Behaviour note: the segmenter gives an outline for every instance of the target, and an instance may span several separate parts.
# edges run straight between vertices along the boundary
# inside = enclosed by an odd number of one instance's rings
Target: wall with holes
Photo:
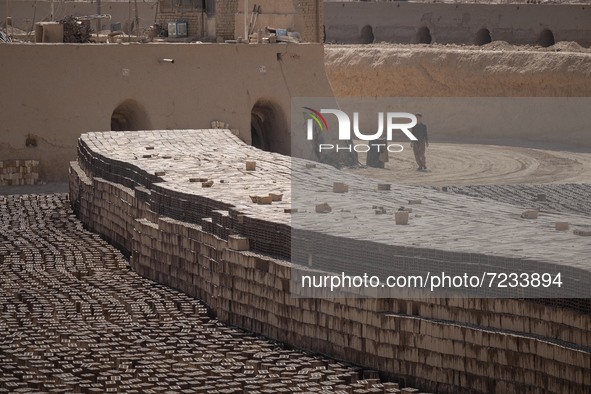
[[[281,153],[290,153],[289,132],[291,97],[332,97],[332,91],[325,73],[323,47],[319,44],[268,44],[246,45],[218,44],[106,44],[84,45],[43,44],[39,45],[0,45],[0,85],[3,89],[0,99],[0,157],[4,160],[25,159],[38,161],[40,179],[44,181],[66,181],[68,174],[68,163],[76,157],[76,141],[82,132],[113,130],[209,128],[213,121],[220,121],[237,130],[241,139],[251,144],[251,112],[257,103],[264,102],[281,113],[284,125],[275,129],[273,149]],[[33,137],[35,144],[27,143]]]
[[[583,4],[573,5],[531,4],[438,4],[399,2],[325,2],[324,6],[326,42],[355,43],[387,42],[409,44],[409,43],[470,44],[482,45],[494,40],[506,41],[512,44],[549,46],[560,41],[574,41],[585,47],[591,46],[591,6]]]

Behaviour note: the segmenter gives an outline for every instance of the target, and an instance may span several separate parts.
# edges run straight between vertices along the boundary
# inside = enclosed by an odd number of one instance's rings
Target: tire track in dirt
[[[510,146],[467,144],[433,143],[427,149],[427,171],[417,171],[412,149],[406,144],[403,152],[390,154],[384,170],[369,167],[347,169],[346,171],[360,175],[401,184],[431,186],[464,185],[526,184],[565,183],[591,183],[591,153],[556,150],[547,150]],[[365,164],[367,154],[359,153],[359,162]]]

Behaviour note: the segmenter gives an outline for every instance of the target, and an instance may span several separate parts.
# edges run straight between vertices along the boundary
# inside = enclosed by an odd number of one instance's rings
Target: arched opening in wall
[[[251,145],[265,151],[275,152],[283,154],[289,154],[291,150],[291,142],[288,129],[283,111],[279,105],[267,100],[259,100],[253,107],[251,113]]]
[[[416,43],[421,44],[431,44],[432,40],[432,36],[431,36],[429,28],[425,26],[419,28],[416,34],[415,41]]]
[[[129,99],[124,101],[115,108],[111,116],[111,131],[127,131],[146,130],[151,128],[149,119],[143,107],[139,103],[131,99]]]
[[[540,34],[538,39],[537,44],[543,47],[547,47],[551,46],[555,44],[555,40],[552,31],[548,29],[544,29]]]
[[[483,28],[478,31],[475,38],[474,44],[479,46],[487,44],[492,42],[492,38],[489,30],[485,28]]]
[[[363,44],[370,44],[374,42],[375,38],[374,34],[373,33],[373,29],[370,25],[366,25],[361,29],[360,38],[360,43]]]

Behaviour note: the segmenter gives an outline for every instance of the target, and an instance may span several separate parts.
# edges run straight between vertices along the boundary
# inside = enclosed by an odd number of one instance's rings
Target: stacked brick
[[[467,195],[472,197],[492,199],[515,205],[528,206],[539,211],[575,212],[587,215],[591,215],[591,204],[588,204],[588,199],[591,194],[591,184],[586,183],[574,184],[569,184],[514,185],[489,185],[467,186],[449,186],[445,189],[450,192]]]
[[[188,36],[193,37],[201,37],[207,33],[203,22],[209,18],[215,17],[215,38],[226,40],[237,38],[236,34],[243,36],[243,32],[236,33],[236,20],[238,13],[239,5],[237,0],[215,0],[215,13],[206,13],[199,7],[185,9],[173,6],[170,2],[160,0],[160,5],[157,17],[159,23],[166,27],[168,22],[183,21],[188,22]],[[290,28],[303,21],[303,31],[299,31],[304,42],[323,42],[323,2],[319,0],[304,0],[302,1],[294,2],[295,14],[290,16]],[[290,3],[285,10],[275,10],[277,5],[263,2],[262,14],[268,14],[267,8],[275,9],[270,14],[277,15],[279,20],[283,20],[285,16],[294,11]],[[250,8],[256,3],[260,6],[260,2],[252,2]],[[247,17],[250,17],[251,8],[247,12]],[[259,24],[258,28],[266,27]],[[289,27],[287,26],[272,26],[276,27]]]
[[[89,134],[81,136],[79,162],[71,166],[71,188],[72,202],[82,222],[131,254],[131,265],[141,275],[202,299],[221,320],[294,345],[370,367],[395,376],[406,384],[441,393],[555,393],[588,391],[591,386],[591,319],[587,310],[562,309],[516,299],[426,299],[420,300],[345,298],[314,299],[293,297],[289,291],[293,272],[291,263],[281,258],[284,226],[289,226],[282,205],[253,205],[231,199],[252,185],[259,190],[271,184],[268,177],[275,173],[275,188],[290,180],[281,156],[256,150],[242,144],[227,130],[183,132],[148,132]],[[194,176],[216,179],[213,188],[190,187],[189,178]],[[247,159],[257,161],[256,171],[248,173],[236,168]],[[370,378],[349,392],[365,392],[374,383]],[[149,140],[154,146],[148,159],[143,142]],[[129,144],[114,140],[128,138]],[[249,240],[248,247],[239,241]]]
[[[216,27],[216,35],[224,39],[224,40],[235,39],[234,35],[235,31],[236,15],[238,8],[238,1],[234,0],[216,0],[216,13],[215,17]]]
[[[324,42],[324,32],[323,34],[324,26],[323,1],[313,0],[305,0],[297,2],[297,10],[300,15],[302,15],[304,22],[304,30],[302,33],[302,39],[306,42]]]
[[[77,392],[100,393],[152,393],[165,392],[188,393],[263,393],[326,392],[361,393],[365,392],[400,393],[396,383],[380,383],[375,373],[322,357],[285,349],[278,343],[255,337],[233,327],[228,327],[209,317],[205,304],[184,294],[143,278],[131,271],[124,257],[98,236],[82,229],[81,223],[72,215],[67,195],[28,195],[0,197],[0,329],[0,393],[68,393]],[[122,214],[119,210],[107,208],[103,215]],[[104,184],[104,191],[114,184]]]
[[[190,9],[186,10],[176,9],[159,9],[157,19],[158,23],[162,25],[164,29],[168,29],[168,22],[187,22],[187,33],[189,37],[202,37],[204,28],[203,23],[203,13],[201,9]]]
[[[39,183],[39,162],[35,160],[5,160],[0,162],[0,186],[25,185],[33,185]]]

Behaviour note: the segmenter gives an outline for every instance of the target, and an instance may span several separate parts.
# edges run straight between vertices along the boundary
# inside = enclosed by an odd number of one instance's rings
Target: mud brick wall
[[[157,18],[157,22],[161,24],[165,30],[168,28],[168,22],[182,21],[187,23],[188,37],[203,37],[203,12],[197,9],[189,11],[183,11],[179,10],[173,11],[164,10],[166,11],[159,10]]]
[[[216,0],[216,12],[215,16],[216,28],[216,35],[223,38],[225,40],[234,39],[235,25],[235,16],[238,10],[238,2],[234,0]]]
[[[39,162],[35,160],[7,160],[3,161],[0,161],[0,186],[21,185],[33,185],[39,182]]]
[[[323,42],[323,24],[324,16],[323,12],[324,6],[322,0],[259,0],[249,3],[249,9],[246,10],[247,14],[247,23],[249,23],[254,3],[261,7],[261,11],[256,21],[255,30],[263,29],[267,26],[279,28],[283,28],[300,33],[303,42],[316,43]],[[233,25],[235,29],[233,34],[237,37],[244,36],[244,6],[242,1],[237,1],[237,10]],[[216,18],[220,15],[216,11]]]
[[[13,95],[0,95],[0,107],[4,115],[0,124],[0,160],[22,159],[26,150],[26,159],[39,160],[41,178],[47,182],[66,182],[69,163],[76,158],[77,140],[82,132],[111,129],[111,119],[114,112],[124,116],[133,123],[129,127],[139,130],[152,129],[180,129],[209,127],[212,121],[222,121],[239,130],[241,139],[251,143],[251,112],[254,107],[268,107],[284,116],[271,145],[273,150],[285,153],[290,150],[290,137],[287,126],[291,121],[290,106],[292,97],[332,97],[332,91],[324,69],[323,47],[317,44],[221,45],[176,43],[157,45],[0,45],[0,84]],[[82,89],[78,89],[72,75],[87,69],[93,69],[93,78],[86,79],[87,90],[96,92],[96,105],[88,106]],[[39,59],[47,59],[46,66],[33,75],[24,64],[33,64]],[[38,137],[39,145],[34,148],[26,148],[26,136],[22,130]],[[54,117],[64,108],[70,108],[71,113],[84,116]],[[32,95],[23,86],[48,86]],[[41,111],[25,111],[22,102],[26,102]],[[173,58],[175,63],[157,63],[161,58]],[[258,69],[261,65],[267,66],[264,76]],[[283,61],[277,61],[277,52],[283,53]],[[64,93],[58,96],[53,93],[60,88]],[[77,62],[62,62],[75,57]],[[153,23],[154,10],[148,20]],[[217,70],[213,74],[202,70]],[[175,116],[170,116],[173,107]]]
[[[307,42],[324,42],[324,35],[323,31],[324,21],[324,15],[323,10],[324,8],[323,1],[313,0],[302,0],[297,2],[297,11],[302,15],[304,23],[304,31],[301,32],[303,40]]]
[[[176,219],[154,210],[165,210],[165,202],[170,204],[170,215],[178,215],[182,207],[180,197],[161,185],[155,176],[142,171],[132,163],[116,162],[93,151],[81,141],[79,145],[79,161],[70,166],[71,201],[78,216],[85,225],[131,255],[131,266],[141,275],[204,300],[218,319],[293,345],[366,366],[389,374],[404,384],[439,393],[583,393],[591,390],[591,323],[588,316],[571,309],[546,306],[529,301],[510,299],[317,299],[297,298],[290,296],[291,263],[240,247],[233,247],[235,238],[225,232],[235,212],[221,212],[220,203],[213,200],[193,200],[191,209],[211,217]],[[260,221],[249,225],[263,227],[271,224]]]

